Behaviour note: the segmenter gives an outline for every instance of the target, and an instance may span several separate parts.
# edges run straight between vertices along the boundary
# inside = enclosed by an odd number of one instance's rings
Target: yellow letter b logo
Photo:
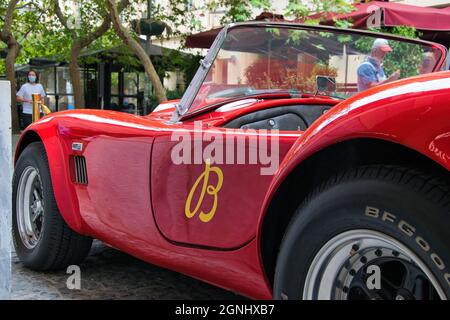
[[[211,160],[207,159],[205,165],[205,169],[203,173],[198,177],[191,189],[188,195],[185,206],[185,214],[187,218],[191,218],[196,215],[200,209],[199,218],[202,222],[206,222],[210,221],[213,217],[217,209],[217,205],[218,199],[217,195],[220,190],[222,186],[223,180],[223,175],[222,171],[219,167],[215,167],[210,165],[210,161]],[[213,197],[213,203],[211,208],[209,212],[205,213],[201,208],[203,202],[206,194]],[[195,192],[199,186],[201,186],[201,190],[196,204],[193,210],[191,210],[191,203],[194,196]],[[217,184],[214,186],[209,184],[210,173],[215,173],[217,176]]]

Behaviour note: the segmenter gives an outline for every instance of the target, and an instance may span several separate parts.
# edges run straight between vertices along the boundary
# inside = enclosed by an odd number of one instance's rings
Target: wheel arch
[[[23,133],[18,142],[15,151],[14,163],[15,165],[20,155],[26,147],[30,144],[34,142],[43,142],[41,138],[37,132],[33,130],[28,130]]]
[[[51,179],[55,198],[57,205],[62,217],[69,227],[75,231],[83,235],[87,234],[84,230],[84,224],[81,217],[74,187],[71,183],[68,158],[64,151],[64,147],[59,138],[58,130],[58,126],[45,123],[40,124],[36,123],[31,126],[23,133],[18,142],[16,147],[14,159],[14,165],[16,164],[20,156],[27,146],[35,142],[41,142],[44,146],[47,156]]]
[[[297,208],[314,188],[336,173],[356,166],[367,165],[387,164],[414,167],[433,174],[443,176],[450,183],[450,175],[446,167],[421,153],[404,145],[386,140],[371,138],[354,138],[330,145],[306,158],[295,167],[278,186],[273,193],[260,225],[258,238],[260,249],[260,255],[262,266],[269,284],[272,288],[278,250],[287,227]]]

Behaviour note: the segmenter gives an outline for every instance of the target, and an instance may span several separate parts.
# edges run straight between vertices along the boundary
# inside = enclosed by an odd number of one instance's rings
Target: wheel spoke
[[[399,286],[392,283],[391,280],[387,279],[386,277],[382,277],[381,280],[381,284],[382,288],[385,288],[387,286],[392,290],[390,291],[394,292],[398,290],[399,288]]]
[[[38,218],[42,216],[43,212],[42,208],[40,209],[33,214],[32,218],[32,222],[35,223]]]
[[[378,290],[372,290],[368,288],[365,282],[360,279],[362,278],[357,278],[359,279],[355,279],[352,283],[352,290],[355,289],[359,290],[359,292],[363,293],[366,297],[367,299],[372,300],[379,300],[383,298],[379,295]]]
[[[409,263],[404,263],[406,270],[402,283],[402,288],[406,290],[412,294],[417,298],[415,299],[420,299],[429,298],[430,292],[430,287],[428,282],[422,271],[415,266]]]
[[[39,194],[37,189],[36,188],[33,190],[33,194],[34,196],[36,201],[41,201],[41,198]]]

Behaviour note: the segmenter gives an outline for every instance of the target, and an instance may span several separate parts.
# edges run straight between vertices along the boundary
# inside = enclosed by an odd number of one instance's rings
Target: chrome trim
[[[181,98],[180,103],[176,105],[176,110],[175,110],[171,120],[173,122],[178,122],[182,116],[186,113],[197,95],[199,89],[210,69],[219,51],[226,36],[228,28],[229,28],[233,25],[228,26],[223,28],[217,36],[214,41],[205,58],[200,61],[200,66],[197,71],[187,89]]]
[[[27,166],[20,176],[16,198],[16,215],[18,231],[19,235],[24,246],[30,250],[36,247],[40,239],[42,232],[44,217],[44,201],[42,193],[43,191],[39,173],[33,166]],[[38,219],[40,220],[40,225],[36,224]]]

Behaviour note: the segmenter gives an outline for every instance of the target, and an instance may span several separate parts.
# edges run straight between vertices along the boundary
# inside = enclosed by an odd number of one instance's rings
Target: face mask
[[[28,76],[28,78],[29,82],[33,83],[36,82],[36,76],[33,76],[32,75]]]

